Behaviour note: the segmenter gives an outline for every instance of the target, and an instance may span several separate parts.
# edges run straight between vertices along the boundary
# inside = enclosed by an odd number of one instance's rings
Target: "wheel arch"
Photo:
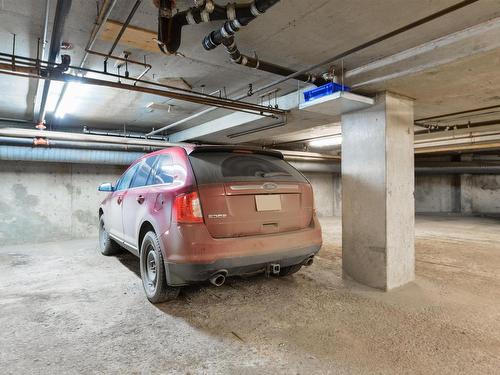
[[[152,231],[156,234],[158,235],[158,234],[151,222],[147,220],[145,220],[141,225],[139,230],[138,237],[138,241],[137,246],[139,254],[140,253],[143,240],[147,232]]]

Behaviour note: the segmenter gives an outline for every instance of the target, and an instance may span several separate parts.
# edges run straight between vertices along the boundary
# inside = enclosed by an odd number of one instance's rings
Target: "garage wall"
[[[415,181],[415,207],[416,213],[452,213],[473,214],[500,214],[500,176],[486,175],[417,175]],[[329,178],[330,174],[306,173],[313,187],[315,195],[315,205],[320,216],[342,216],[342,205],[341,178],[339,174],[334,174]]]
[[[417,175],[415,179],[415,208],[417,213],[460,212],[460,176],[446,175],[441,176],[437,175]]]
[[[486,213],[495,214],[500,213],[500,176],[494,175],[464,175],[462,178],[462,203],[467,209],[470,204],[470,212],[475,213]]]
[[[101,182],[114,181],[121,173],[124,168],[106,165],[65,164],[61,163],[43,163],[4,161],[0,161],[0,233],[0,243],[21,243],[85,237],[97,234],[97,213],[99,204],[105,194],[97,191],[97,187]]]
[[[125,167],[102,165],[0,161],[0,196],[4,198],[0,202],[0,242],[5,243],[26,243],[93,236],[97,235],[97,209],[105,194],[97,191],[97,187],[101,182],[115,181],[121,174]],[[327,173],[306,173],[307,178],[311,181],[315,194],[315,203],[319,216],[339,215],[341,200],[339,178]]]
[[[304,173],[310,182],[313,188],[315,205],[318,216],[334,216],[336,199],[339,193],[335,190],[334,181],[335,175],[328,173]]]
[[[0,243],[26,243],[93,236],[97,235],[97,208],[104,195],[96,190],[101,182],[115,181],[122,172],[124,167],[101,165],[0,161]],[[442,176],[416,176],[415,196],[416,213],[443,213],[460,212],[464,214],[500,214],[500,176],[482,175]],[[319,216],[341,216],[341,179],[339,174],[319,173],[306,173],[306,177],[311,181],[315,195],[315,205]]]

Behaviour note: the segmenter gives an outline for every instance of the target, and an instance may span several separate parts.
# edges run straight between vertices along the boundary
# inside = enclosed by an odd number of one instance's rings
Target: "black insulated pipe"
[[[256,0],[249,6],[250,14],[235,14],[235,18],[229,20],[219,29],[213,31],[205,37],[202,43],[204,48],[207,50],[211,50],[223,43],[224,39],[231,37],[242,27],[247,25],[256,18],[267,11],[271,7],[276,4],[280,0]],[[246,10],[248,12],[247,7]]]
[[[166,54],[173,54],[177,52],[181,43],[181,37],[182,27],[191,24],[195,24],[217,20],[225,20],[227,16],[225,8],[215,4],[211,1],[205,1],[198,6],[190,8],[184,11],[179,12],[172,16],[174,2],[171,0],[160,0],[158,23],[158,42],[160,50]]]
[[[62,36],[66,19],[72,4],[72,0],[58,0],[56,7],[54,22],[49,51],[49,55],[48,60],[51,64],[55,63],[58,53],[59,55],[62,40]],[[39,124],[44,121],[46,112],[46,105],[51,81],[47,79],[44,83],[38,119]]]
[[[160,0],[159,8],[158,29],[158,41],[159,47],[165,54],[173,54],[177,52],[181,43],[181,33],[184,26],[220,20],[227,20],[231,23],[231,30],[246,25],[280,0],[256,0],[250,4],[228,4],[225,6],[216,5],[212,0],[199,1],[197,6],[188,9],[184,11],[179,12],[172,16],[172,0]],[[219,41],[219,36],[215,36],[215,42]]]
[[[285,76],[295,73],[295,71],[285,67],[261,60],[256,57],[251,57],[240,53],[235,41],[234,36],[223,39],[222,43],[225,47],[233,62],[245,66],[278,75]],[[319,75],[309,74],[302,74],[295,77],[295,79],[307,83],[311,83],[320,86],[326,84],[328,81]]]

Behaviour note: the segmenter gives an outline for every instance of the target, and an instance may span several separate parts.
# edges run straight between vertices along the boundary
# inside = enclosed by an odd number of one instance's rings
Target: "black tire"
[[[300,264],[296,264],[298,265],[295,265],[284,267],[281,268],[279,274],[280,277],[288,276],[293,274],[297,272],[301,269],[302,265]]]
[[[141,245],[140,258],[140,265],[141,277],[145,293],[149,301],[153,303],[159,303],[175,299],[179,295],[180,289],[179,287],[172,287],[167,284],[166,277],[166,273],[161,249],[157,235],[151,231],[146,233]]]
[[[122,251],[121,247],[113,240],[110,237],[106,230],[103,215],[101,215],[99,219],[99,246],[100,252],[104,255],[109,256],[117,254]]]

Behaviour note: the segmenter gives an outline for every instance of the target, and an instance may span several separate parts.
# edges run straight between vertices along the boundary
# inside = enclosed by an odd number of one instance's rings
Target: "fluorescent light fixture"
[[[342,144],[342,136],[340,135],[336,135],[338,136],[334,136],[325,138],[316,139],[309,142],[310,147],[320,147],[337,146]]]

